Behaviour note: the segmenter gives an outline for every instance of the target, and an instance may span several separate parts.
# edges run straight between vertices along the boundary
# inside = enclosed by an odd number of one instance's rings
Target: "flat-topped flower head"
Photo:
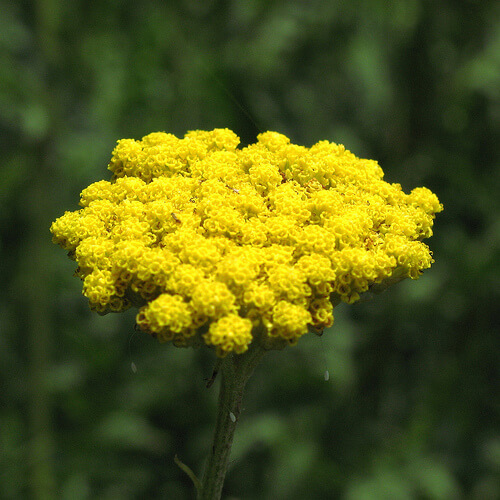
[[[79,211],[66,213],[52,224],[53,239],[78,263],[77,274],[83,281],[83,291],[92,309],[102,314],[138,307],[137,323],[143,331],[179,346],[206,344],[215,348],[219,356],[245,352],[252,341],[260,342],[268,349],[295,343],[308,331],[320,331],[333,324],[333,308],[341,301],[354,303],[364,291],[381,289],[406,277],[415,279],[433,263],[432,254],[423,239],[431,236],[434,216],[443,209],[436,195],[422,186],[405,195],[400,185],[387,183],[377,162],[358,158],[342,146],[324,140],[308,148],[291,144],[288,138],[276,132],[261,133],[256,143],[238,150],[239,138],[229,129],[188,132],[183,139],[161,132],[149,134],[139,141],[129,139],[119,140],[108,167],[114,173],[110,181],[98,181],[82,191]]]

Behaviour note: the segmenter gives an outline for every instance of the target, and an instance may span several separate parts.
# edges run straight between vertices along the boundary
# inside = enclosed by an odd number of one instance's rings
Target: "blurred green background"
[[[133,330],[134,312],[103,317],[91,314],[81,293],[81,282],[72,276],[75,265],[50,241],[49,224],[66,210],[76,210],[80,191],[93,181],[110,178],[106,167],[117,138],[138,138],[161,129],[182,136],[187,130],[231,127],[247,145],[262,130],[285,132],[293,142],[309,146],[322,139],[343,143],[358,156],[379,160],[389,182],[400,182],[406,191],[422,184],[437,193],[446,210],[436,218],[435,235],[429,242],[437,262],[418,282],[405,281],[371,301],[336,308],[336,324],[322,338],[306,335],[297,347],[268,355],[249,383],[224,494],[233,499],[500,499],[500,314],[499,144],[500,140],[500,4],[493,0],[473,1],[353,0],[349,2],[244,0],[118,1],[99,2],[51,0],[4,2],[0,6],[0,210],[2,285],[0,292],[0,499],[190,499],[194,492],[188,478],[172,461],[176,453],[199,474],[209,447],[215,415],[216,386],[207,391],[203,380],[210,375],[214,356],[207,350],[179,350]]]

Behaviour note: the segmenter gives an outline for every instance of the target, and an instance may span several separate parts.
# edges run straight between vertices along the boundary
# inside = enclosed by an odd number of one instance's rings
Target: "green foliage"
[[[320,339],[308,335],[296,348],[270,354],[249,383],[225,491],[236,498],[322,499],[453,498],[494,499],[500,496],[499,366],[500,358],[498,307],[500,292],[499,147],[499,9],[496,1],[412,1],[292,2],[237,0],[198,2],[69,2],[40,0],[36,2],[2,2],[0,21],[0,142],[2,150],[0,200],[2,287],[0,294],[0,496],[7,498],[120,499],[145,498],[192,498],[192,484],[172,461],[175,454],[200,473],[210,441],[215,411],[215,389],[204,389],[214,361],[211,353],[163,346],[133,330],[134,314],[94,318],[88,311],[71,263],[50,242],[49,223],[66,210],[75,210],[81,188],[106,176],[106,166],[116,140],[162,130],[181,135],[188,130],[228,127],[238,132],[244,143],[253,142],[258,131],[276,130],[307,146],[323,138],[342,143],[359,156],[379,159],[390,182],[400,182],[406,191],[421,184],[436,192],[446,208],[437,218],[434,237],[429,241],[437,263],[417,282],[404,282],[366,303],[338,308],[334,327]]]

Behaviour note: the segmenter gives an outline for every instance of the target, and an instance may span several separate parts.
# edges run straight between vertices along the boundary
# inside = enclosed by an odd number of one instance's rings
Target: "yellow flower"
[[[244,352],[255,338],[269,349],[295,343],[309,330],[321,330],[333,324],[333,307],[341,301],[352,303],[365,291],[380,289],[406,277],[417,279],[433,262],[431,251],[421,240],[431,236],[434,216],[443,209],[436,195],[422,186],[405,195],[400,185],[384,182],[382,168],[373,160],[360,159],[340,145],[323,140],[309,148],[292,144],[286,136],[275,132],[260,133],[257,143],[238,149],[239,138],[229,129],[189,132],[181,139],[163,132],[152,133],[139,140],[119,140],[108,167],[114,175],[110,181],[98,181],[82,191],[79,211],[66,213],[52,224],[53,239],[78,263],[77,275],[83,280],[83,291],[92,309],[102,314],[138,306],[137,323],[140,328],[162,340],[181,346],[206,344],[215,348],[218,356]]]
[[[186,331],[192,326],[192,321],[189,306],[180,295],[162,294],[150,302],[147,306],[143,307],[137,318],[138,325],[143,329],[150,332],[155,335],[162,341],[173,340],[175,335]]]
[[[230,314],[210,324],[209,331],[202,336],[208,344],[216,347],[218,356],[223,357],[230,352],[234,352],[240,354],[246,351],[252,340],[252,322],[248,319],[235,314]]]

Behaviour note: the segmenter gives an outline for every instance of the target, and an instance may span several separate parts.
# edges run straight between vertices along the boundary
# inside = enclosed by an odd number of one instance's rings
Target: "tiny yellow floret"
[[[235,314],[230,314],[209,325],[209,331],[202,336],[208,344],[216,347],[218,356],[223,357],[230,352],[234,352],[240,354],[246,351],[252,340],[252,322],[248,319]]]
[[[334,323],[333,309],[339,302],[354,303],[363,292],[380,290],[405,278],[417,279],[433,262],[432,253],[422,240],[431,236],[434,216],[443,209],[436,195],[423,186],[405,194],[399,184],[386,183],[378,162],[358,158],[343,146],[323,140],[309,148],[292,144],[287,137],[274,131],[260,134],[256,143],[238,150],[239,138],[227,128],[208,131],[190,131],[181,139],[164,132],[151,133],[140,140],[126,139],[118,141],[109,164],[112,180],[95,182],[81,192],[80,210],[66,213],[52,224],[53,241],[65,249],[78,265],[76,274],[83,282],[83,291],[92,309],[102,314],[138,307],[137,326],[162,341],[171,341],[178,346],[196,346],[204,343],[214,348],[219,356],[244,353],[254,340],[271,349],[295,344],[308,331],[320,332]]]

